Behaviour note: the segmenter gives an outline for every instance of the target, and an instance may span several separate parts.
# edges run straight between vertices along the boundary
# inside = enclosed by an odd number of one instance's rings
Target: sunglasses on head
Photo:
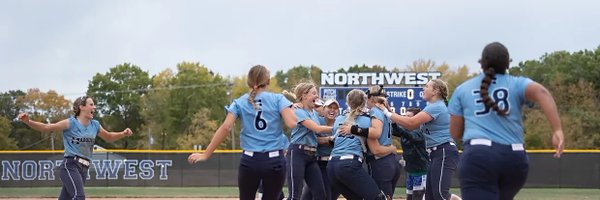
[[[369,98],[375,96],[380,96],[387,97],[387,94],[385,94],[384,86],[382,85],[378,86],[380,87],[379,90],[375,91],[373,91],[367,90],[367,97]]]

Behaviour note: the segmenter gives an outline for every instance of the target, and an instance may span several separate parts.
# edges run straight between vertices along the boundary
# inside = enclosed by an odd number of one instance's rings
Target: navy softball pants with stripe
[[[435,147],[435,149],[430,148],[430,158],[431,160],[427,176],[426,187],[425,200],[446,200],[450,199],[451,195],[449,191],[451,184],[451,179],[455,171],[456,171],[459,160],[459,156],[457,148],[453,143],[448,142]]]
[[[460,163],[461,164],[460,173],[461,193],[463,199],[468,200],[486,199],[487,200],[505,200],[512,199],[524,185],[526,181],[529,169],[528,159],[526,153],[522,147],[516,149],[509,145],[504,145],[492,142],[491,146],[481,145],[472,145],[465,141],[464,149]]]
[[[286,157],[287,161],[288,179],[288,190],[289,194],[288,199],[293,200],[297,200],[301,199],[304,183],[305,181],[309,188],[313,198],[317,200],[322,200],[327,198],[323,181],[316,157],[315,152],[309,151],[299,148],[299,145],[291,144],[289,147],[288,154]]]
[[[327,169],[328,161],[319,160],[318,162],[321,173],[323,180],[324,185],[326,194],[328,200],[334,200],[339,198],[340,194],[331,184],[329,178],[327,171]],[[305,187],[302,194],[302,200],[312,200],[312,194],[309,187]]]
[[[84,186],[87,176],[88,167],[84,166],[76,161],[73,157],[64,158],[60,170],[60,178],[63,184],[61,192],[58,200],[81,200],[85,199]]]

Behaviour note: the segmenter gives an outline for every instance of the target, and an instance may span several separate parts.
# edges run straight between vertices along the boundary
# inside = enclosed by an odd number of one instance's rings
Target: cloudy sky
[[[474,71],[478,70],[477,60],[483,47],[492,41],[500,41],[509,48],[514,64],[524,60],[537,59],[545,53],[560,50],[574,51],[597,48],[600,44],[600,1],[509,0],[497,1],[460,0],[446,1],[387,1],[309,0],[289,1],[283,0],[261,1],[236,0],[186,1],[171,0],[157,1],[109,0],[98,1],[0,0],[0,92],[19,89],[39,88],[45,91],[52,89],[71,98],[84,93],[94,74],[107,72],[110,68],[125,62],[133,63],[153,75],[167,68],[175,68],[176,64],[183,61],[199,62],[219,74],[236,76],[245,74],[251,65],[262,64],[274,71],[285,70],[297,65],[316,65],[327,71],[356,64],[379,65],[390,67],[403,67],[418,59],[430,59],[438,63],[447,63],[454,67],[466,65]]]

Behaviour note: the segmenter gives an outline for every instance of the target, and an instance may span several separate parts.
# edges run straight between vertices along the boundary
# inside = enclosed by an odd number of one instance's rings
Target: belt
[[[322,161],[329,161],[330,160],[330,156],[319,156],[318,155],[317,160]]]
[[[351,154],[346,154],[348,155],[336,156],[330,157],[330,160],[336,158],[338,158],[340,160],[349,160],[356,159],[360,162],[362,163],[363,160],[362,157]]]
[[[77,156],[68,156],[64,158],[72,158],[72,159],[86,167],[89,167],[90,163],[90,161],[88,159]]]
[[[244,149],[243,154],[244,154],[248,156],[253,157],[255,153],[268,154],[269,159],[270,158],[279,157],[280,155],[280,150],[267,152],[259,152],[245,151]]]
[[[316,152],[317,148],[316,150],[316,147],[304,145],[298,145],[297,143],[297,145],[299,149],[307,151]]]
[[[426,149],[427,152],[430,153],[437,150],[439,148],[441,148],[441,146],[446,144],[448,143],[453,146],[455,146],[457,145],[453,142],[445,142],[447,143],[443,143],[439,145],[433,147],[427,148]]]
[[[493,142],[491,140],[485,139],[471,139],[469,142],[470,145],[477,145],[492,146]],[[516,143],[514,144],[510,144],[512,150],[515,151],[524,151],[524,145],[521,143]],[[496,144],[497,146],[497,143]]]

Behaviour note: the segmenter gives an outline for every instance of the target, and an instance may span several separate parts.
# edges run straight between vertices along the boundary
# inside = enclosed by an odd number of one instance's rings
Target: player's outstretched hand
[[[558,130],[553,132],[552,139],[553,146],[554,146],[556,151],[554,155],[555,158],[560,158],[561,155],[564,149],[564,135],[562,130]]]
[[[193,164],[199,161],[205,161],[209,158],[208,157],[206,154],[198,153],[192,153],[188,158],[188,162],[191,164]]]
[[[127,129],[123,130],[123,134],[126,136],[131,136],[133,134],[130,128],[125,128]]]
[[[28,122],[29,122],[30,119],[29,118],[27,113],[20,113],[17,117],[17,119],[25,123]]]

